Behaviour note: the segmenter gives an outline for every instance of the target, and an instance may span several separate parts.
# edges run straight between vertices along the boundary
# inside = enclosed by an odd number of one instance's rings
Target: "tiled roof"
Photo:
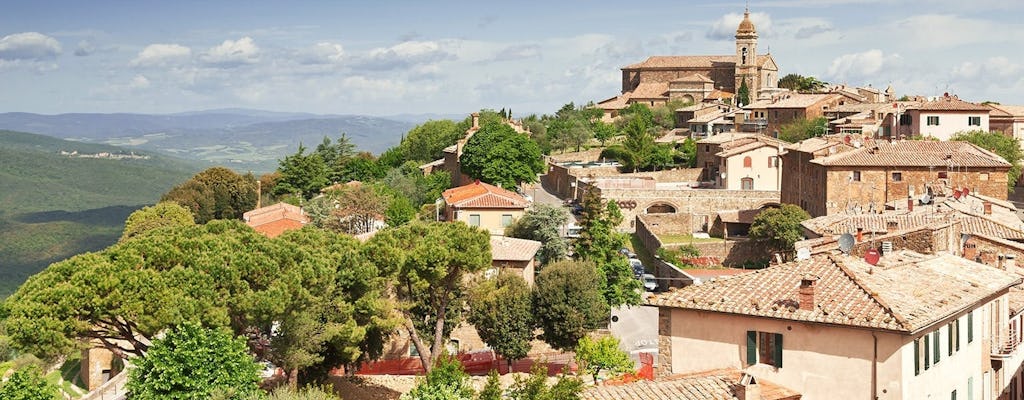
[[[833,146],[840,145],[843,143],[836,141],[832,141],[824,138],[814,137],[786,146],[786,149],[800,152],[813,153],[827,148]]]
[[[492,260],[497,261],[528,261],[533,259],[543,243],[537,241],[500,236],[491,236],[490,240],[492,256]]]
[[[275,237],[288,230],[301,228],[308,222],[308,218],[303,212],[301,208],[293,205],[281,202],[270,206],[263,207],[243,213],[243,219],[247,225],[269,237]]]
[[[932,141],[911,140],[890,142],[875,141],[870,145],[861,148],[816,159],[811,162],[827,166],[868,167],[930,167],[943,166],[1008,168],[1012,166],[1001,157],[968,142],[958,141]]]
[[[448,206],[460,208],[525,208],[528,202],[521,196],[513,192],[479,181],[459,187],[446,190],[442,196]]]
[[[598,106],[603,109],[614,110],[619,110],[625,108],[630,97],[624,94],[619,96],[613,97],[597,103]]]
[[[730,277],[750,272],[751,270],[738,269],[734,268],[718,268],[716,269],[685,269],[684,271],[689,275],[695,278],[699,278],[706,281],[715,278]]]
[[[630,99],[634,99],[638,98],[643,99],[660,98],[668,96],[668,83],[664,82],[645,82],[640,84],[632,91],[627,93]]]
[[[810,107],[820,102],[835,96],[834,94],[811,94],[795,93],[793,94],[788,94],[777,101],[764,105],[764,107],[769,109],[780,108],[805,108]],[[753,108],[751,107],[743,107],[746,108]]]
[[[653,381],[643,380],[626,384],[613,386],[607,385],[589,387],[581,393],[580,398],[584,400],[728,400],[739,399],[737,392],[740,388],[741,372],[736,370],[714,370],[692,374],[670,376]],[[764,380],[757,380],[761,390],[761,400],[789,400],[802,398],[799,393]]]
[[[1013,105],[991,104],[992,103],[984,105],[991,109],[990,115],[994,116],[998,114],[999,116],[1008,117],[1024,117],[1024,106],[1017,105]]]
[[[720,144],[730,142],[739,139],[747,138],[751,138],[755,136],[755,134],[748,133],[730,132],[725,132],[697,141],[698,144]]]
[[[650,305],[849,326],[912,333],[930,326],[1020,282],[1020,277],[949,254],[924,255],[908,251],[899,251],[885,257],[874,267],[857,258],[843,255],[820,255],[804,260],[779,265],[698,286],[692,286],[655,296],[647,301]],[[801,280],[809,277],[816,278],[813,310],[800,310],[798,292]]]
[[[743,143],[732,142],[723,144],[724,150],[715,155],[719,157],[727,157],[748,152],[763,147],[770,147],[777,149],[786,143],[766,136],[761,137],[757,137],[753,140]],[[736,143],[736,145],[729,146],[732,143]]]
[[[986,112],[990,109],[985,106],[960,100],[955,96],[944,96],[932,101],[925,102],[916,108],[923,111],[982,111]]]
[[[718,89],[714,89],[709,95],[704,98],[707,99],[713,99],[720,100],[731,99],[735,97],[734,93]]]
[[[706,55],[704,56],[652,56],[640,63],[632,64],[622,68],[624,70],[647,69],[701,68],[710,68],[714,67],[731,68],[735,68],[736,55]],[[769,60],[770,55],[759,55],[757,58],[757,65],[761,65]]]
[[[698,73],[694,73],[683,77],[672,80],[669,82],[695,82],[710,83],[715,82],[703,74]]]

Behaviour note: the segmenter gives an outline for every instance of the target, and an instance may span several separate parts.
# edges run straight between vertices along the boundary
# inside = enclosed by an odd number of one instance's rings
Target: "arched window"
[[[657,203],[650,206],[646,209],[646,214],[672,214],[676,213],[676,208],[669,204],[661,203]]]
[[[746,177],[748,178],[742,178],[741,181],[741,189],[744,190],[753,190],[753,178],[752,178]]]
[[[741,65],[746,65],[747,63],[747,48],[743,46],[742,51]]]
[[[752,166],[752,160],[750,156],[746,156],[743,161],[743,167],[746,168],[751,168]]]

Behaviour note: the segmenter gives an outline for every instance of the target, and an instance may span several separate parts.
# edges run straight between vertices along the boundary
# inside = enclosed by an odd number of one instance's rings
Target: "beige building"
[[[537,241],[501,236],[492,236],[490,241],[492,257],[492,270],[488,274],[495,275],[503,271],[510,271],[522,276],[531,287],[533,287],[537,264],[536,256],[543,243]]]
[[[983,104],[990,109],[989,116],[989,126],[991,131],[1000,131],[1005,135],[1013,137],[1018,140],[1024,140],[1024,106],[1014,105],[1004,105],[992,103]]]
[[[444,216],[446,221],[461,221],[471,226],[480,227],[488,231],[493,235],[504,235],[505,228],[522,216],[528,204],[525,198],[515,193],[487,183],[477,181],[466,185],[446,190],[442,195],[444,202]]]
[[[953,95],[948,94],[933,100],[924,102],[916,106],[911,105],[902,113],[898,122],[897,133],[900,136],[895,138],[918,136],[943,140],[948,140],[958,132],[982,130],[981,131],[989,132],[989,107],[964,101]]]
[[[717,369],[734,369],[797,391],[806,399],[947,399],[995,399],[1019,382],[1013,378],[1021,364],[1022,353],[1007,338],[1011,287],[1021,283],[1020,276],[947,254],[924,255],[909,251],[898,251],[872,265],[859,258],[843,255],[822,255],[659,295],[648,302],[660,307],[661,374],[692,373]]]
[[[780,187],[782,168],[780,154],[785,143],[773,138],[761,135],[723,133],[697,142],[697,163],[705,169],[704,175],[705,180],[715,182],[714,188],[733,190],[754,190],[777,191]]]
[[[622,88],[621,95],[599,102],[597,106],[605,110],[606,119],[615,118],[619,111],[635,103],[645,104],[651,107],[664,104],[672,100],[696,103],[731,98],[745,81],[749,89],[751,100],[780,91],[777,87],[779,68],[770,54],[757,55],[758,35],[747,10],[736,31],[735,53],[730,55],[690,56],[651,56],[645,61],[627,66],[622,68]]]

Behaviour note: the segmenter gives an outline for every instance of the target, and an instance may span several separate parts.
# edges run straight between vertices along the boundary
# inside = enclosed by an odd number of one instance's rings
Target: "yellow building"
[[[471,226],[480,227],[487,230],[493,235],[504,235],[505,228],[515,220],[522,216],[528,204],[525,198],[511,191],[482,182],[477,181],[466,185],[446,190],[442,196],[444,200],[444,215],[446,221],[461,221]]]

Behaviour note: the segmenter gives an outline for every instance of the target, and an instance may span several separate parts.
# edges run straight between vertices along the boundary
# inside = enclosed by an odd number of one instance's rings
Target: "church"
[[[619,111],[634,103],[643,103],[653,107],[674,100],[696,103],[708,101],[731,101],[745,80],[751,102],[778,92],[779,69],[771,54],[757,55],[758,34],[750,18],[750,12],[746,10],[735,34],[735,54],[702,56],[652,56],[645,60],[622,68],[622,90],[620,95],[600,102],[597,107],[604,109],[606,118],[615,118]]]

